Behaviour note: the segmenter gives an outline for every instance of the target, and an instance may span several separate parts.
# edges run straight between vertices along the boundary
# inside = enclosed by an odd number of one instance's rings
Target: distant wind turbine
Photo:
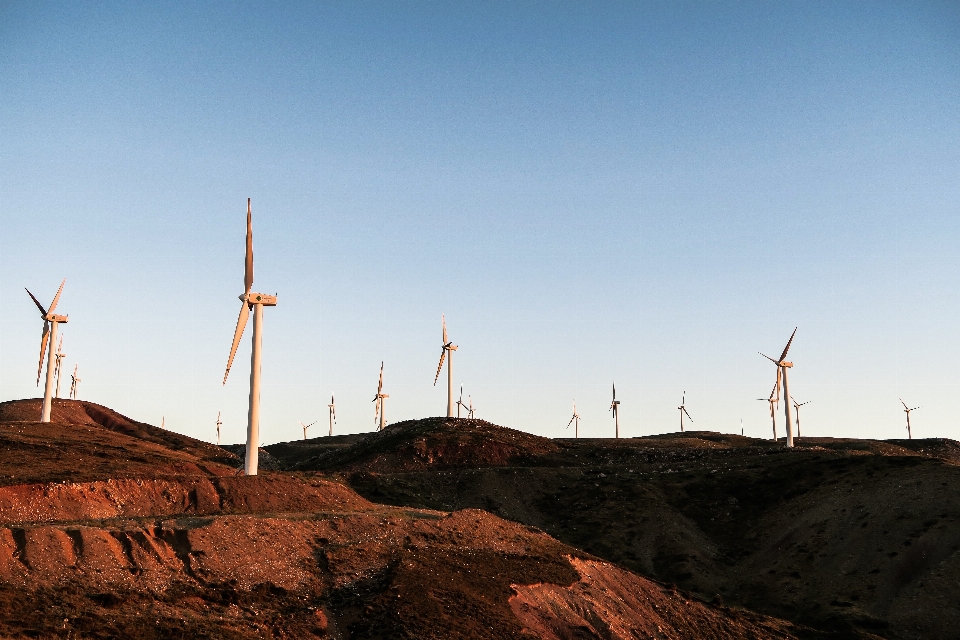
[[[447,366],[448,388],[448,397],[446,418],[453,418],[453,405],[454,407],[452,392],[452,353],[458,349],[458,346],[453,344],[448,338],[445,322],[445,317],[442,313],[442,320],[443,340],[441,356],[435,378],[434,387],[436,384],[441,370],[443,366],[444,360],[449,355]]]
[[[468,418],[470,419],[474,419],[475,415],[475,410],[472,403],[472,396],[468,396],[469,403],[468,414]]]
[[[692,418],[688,412],[685,406],[685,390],[683,393],[681,405],[678,408],[680,412],[680,428],[681,432],[684,432],[684,414],[692,423]]]
[[[78,366],[79,365],[75,364],[75,368],[73,373],[71,376],[71,386],[70,390],[69,397],[73,399],[77,399],[78,393],[78,385],[82,380],[77,376]]]
[[[616,398],[615,382],[613,385],[613,390],[612,401],[609,410],[612,411],[615,422],[615,438],[619,439],[619,430],[618,409],[620,402]]]
[[[576,408],[575,399],[573,402],[573,414],[566,428],[570,426],[571,422],[575,424],[575,438],[578,438],[578,434],[579,422],[580,417],[577,412]]]
[[[328,435],[331,436],[333,435],[333,427],[336,421],[335,410],[335,402],[333,394],[331,396],[331,402],[328,406],[329,414],[329,431]]]
[[[460,392],[460,396],[456,404],[457,406],[457,417],[460,418],[460,414],[461,408],[467,411],[467,405],[462,402],[462,392],[463,388],[461,385]]]
[[[775,364],[781,372],[783,384],[783,397],[785,404],[786,436],[786,447],[794,447],[793,437],[792,420],[790,410],[788,382],[788,369],[793,367],[793,363],[785,360],[787,354],[791,345],[797,329],[795,328],[779,359],[774,359],[761,353],[760,354]]]
[[[776,418],[775,409],[779,403],[780,371],[778,367],[777,372],[777,379],[769,397],[765,399],[761,398],[756,400],[768,402],[770,406],[770,412],[772,421],[773,437],[774,441],[777,441]]]
[[[904,407],[905,412],[907,417],[907,421],[906,428],[908,432],[908,439],[912,439],[912,432],[910,422],[910,413],[914,410],[921,408],[919,407],[909,408],[903,401],[901,398],[900,400]]]
[[[807,401],[802,403],[798,403],[791,395],[791,400],[794,406],[795,410],[797,425],[797,438],[799,439],[801,436],[799,408],[804,405],[809,403],[812,401]]]
[[[217,441],[218,447],[221,443],[221,427],[222,423],[220,419],[221,414],[219,411],[218,414],[216,423],[217,437]]]
[[[308,428],[314,424],[316,424],[316,420],[308,425],[304,425],[304,423],[298,421],[301,426],[302,426],[303,430],[304,440],[308,439],[307,438],[307,432]]]
[[[383,383],[383,363],[382,361],[377,394],[373,400],[376,404],[375,417],[375,423],[379,415],[379,425],[378,430],[381,431],[385,428],[384,400],[390,396],[382,393]]]
[[[50,422],[53,390],[54,362],[55,356],[53,348],[57,338],[58,324],[68,322],[68,316],[54,314],[65,282],[64,278],[48,310],[44,308],[34,295],[27,289],[25,289],[40,311],[44,323],[42,332],[40,353],[37,376],[37,386],[39,386],[40,375],[43,367],[43,361],[49,341],[50,347],[46,373],[43,406],[42,404],[41,422]]]
[[[55,356],[56,360],[55,371],[56,380],[55,397],[59,399],[62,368],[62,361],[66,354],[62,351],[63,335],[61,335]]]
[[[251,309],[254,311],[253,328],[253,341],[251,357],[250,389],[246,448],[244,469],[245,475],[257,475],[258,466],[260,389],[263,306],[277,306],[277,296],[251,292],[254,276],[254,265],[252,231],[251,201],[248,197],[245,264],[244,277],[245,293],[239,297],[242,303],[223,381],[224,386],[228,376]]]

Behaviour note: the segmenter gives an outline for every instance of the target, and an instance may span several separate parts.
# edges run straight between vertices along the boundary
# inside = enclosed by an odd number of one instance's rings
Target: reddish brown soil
[[[960,625],[960,609],[950,603],[960,596],[960,471],[957,442],[949,440],[871,440],[803,438],[791,452],[780,443],[715,433],[691,432],[620,440],[555,440],[556,450],[515,459],[506,465],[457,466],[438,463],[390,472],[368,438],[366,450],[343,451],[311,460],[294,457],[285,463],[302,468],[312,465],[329,477],[341,477],[368,499],[398,505],[440,509],[482,508],[505,518],[539,527],[564,542],[634,571],[676,585],[708,601],[719,595],[727,603],[851,637],[860,633],[911,639],[954,638]],[[434,428],[430,437],[438,449],[463,437]],[[482,457],[481,449],[462,452],[463,458]],[[455,431],[459,423],[451,420],[444,429]]]
[[[0,444],[17,451],[0,462],[9,480],[0,492],[0,637],[21,638],[436,638],[749,638],[822,637],[815,632],[786,622],[708,605],[590,556],[539,531],[477,510],[437,511],[376,505],[339,483],[275,473],[250,478],[219,475],[230,468],[216,461],[220,454],[181,437],[74,403],[67,423],[0,422]],[[524,460],[538,449],[548,454],[555,445],[507,433],[476,449],[490,460]],[[28,415],[34,406],[4,403],[2,416]],[[470,457],[440,446],[441,458],[465,465]],[[590,626],[577,629],[574,613]],[[76,461],[93,455],[89,469]],[[37,481],[17,484],[19,474]],[[129,451],[144,458],[131,464]],[[59,478],[55,461],[65,461]]]

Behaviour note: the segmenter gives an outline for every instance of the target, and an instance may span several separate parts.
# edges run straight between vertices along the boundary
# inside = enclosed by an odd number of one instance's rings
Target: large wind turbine
[[[249,405],[245,465],[245,475],[257,475],[259,440],[259,413],[263,306],[277,306],[277,296],[251,292],[254,276],[252,228],[251,202],[248,197],[245,267],[244,279],[245,293],[239,297],[242,304],[223,381],[225,385],[238,346],[246,324],[250,309],[254,310],[253,331],[253,342],[251,360]]]
[[[760,397],[758,400],[768,402],[772,421],[773,438],[776,443],[777,437],[775,409],[779,402],[780,371],[778,367],[777,372],[777,379],[769,397],[765,399]]]
[[[573,401],[573,415],[568,423],[567,428],[569,427],[571,423],[575,423],[575,438],[578,438],[578,434],[579,422],[580,417],[577,412],[576,408],[575,401]]]
[[[44,323],[41,340],[41,345],[37,377],[37,385],[39,385],[40,376],[43,366],[43,361],[49,341],[50,347],[47,365],[43,403],[42,407],[41,422],[50,422],[53,389],[54,367],[55,356],[53,346],[56,342],[58,327],[59,323],[68,323],[68,316],[53,314],[58,303],[65,282],[64,278],[48,310],[44,308],[34,295],[27,289],[28,294],[40,311]]]
[[[620,403],[616,398],[615,383],[613,383],[613,392],[612,401],[609,410],[612,411],[615,422],[615,438],[619,439],[619,428],[618,411],[618,407]]]
[[[333,394],[331,396],[331,402],[328,406],[329,414],[329,431],[328,435],[331,436],[333,435],[333,427],[336,421],[335,412],[335,402]]]
[[[684,414],[692,423],[692,418],[686,409],[685,404],[685,390],[683,393],[681,405],[678,408],[680,412],[680,428],[681,432],[684,432]]]
[[[788,351],[791,345],[797,329],[795,328],[779,359],[775,360],[761,353],[761,355],[775,364],[779,369],[781,373],[783,386],[783,397],[785,404],[786,434],[786,447],[794,447],[793,436],[792,421],[790,409],[788,382],[788,369],[793,367],[793,363],[785,360]]]
[[[449,353],[447,365],[448,389],[448,397],[446,418],[453,418],[453,405],[454,407],[452,392],[452,354],[458,347],[451,342],[448,338],[445,322],[445,317],[442,313],[443,344],[441,356],[435,378],[434,387],[436,384],[445,359]]]
[[[55,397],[59,399],[61,377],[62,373],[62,361],[66,354],[62,350],[63,335],[61,335],[55,356],[56,360],[55,371],[56,382],[55,391]]]
[[[908,432],[908,439],[912,439],[912,432],[910,424],[910,412],[920,408],[918,405],[918,407],[910,408],[900,399],[901,403],[903,404],[904,408],[907,418],[907,423],[906,428]]]
[[[378,430],[381,431],[385,428],[384,401],[390,395],[382,393],[383,379],[383,363],[382,361],[377,394],[373,400],[376,404],[375,415],[375,423],[379,415],[379,423]]]
[[[807,401],[803,403],[798,403],[791,395],[791,400],[794,406],[795,410],[797,425],[797,438],[799,439],[801,436],[799,409],[802,406],[811,402],[812,401]]]
[[[78,383],[82,381],[77,375],[78,365],[79,364],[75,364],[75,368],[73,373],[71,376],[71,385],[69,397],[72,399],[77,399],[78,391]]]

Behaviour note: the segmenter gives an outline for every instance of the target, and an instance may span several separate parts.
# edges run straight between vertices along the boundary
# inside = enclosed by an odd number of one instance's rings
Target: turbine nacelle
[[[251,305],[258,304],[265,306],[277,306],[277,296],[273,295],[257,293],[246,293],[239,296],[240,300]]]

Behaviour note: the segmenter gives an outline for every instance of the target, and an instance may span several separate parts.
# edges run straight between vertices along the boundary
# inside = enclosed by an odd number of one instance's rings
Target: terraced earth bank
[[[801,624],[696,599],[674,585],[645,578],[616,563],[563,542],[537,528],[474,508],[439,509],[377,503],[357,494],[336,471],[277,471],[250,478],[238,475],[239,459],[233,452],[140,423],[95,404],[57,400],[51,424],[36,423],[38,400],[0,403],[0,638],[535,638],[674,639],[823,638],[836,636]],[[420,468],[427,472],[437,460],[459,465],[507,465],[522,457],[530,463],[562,451],[564,446],[487,425],[468,434],[476,452],[453,446]],[[275,458],[288,464],[336,453],[361,470],[373,446],[398,473],[411,458],[405,434],[395,428],[374,441],[359,437],[276,447]]]
[[[786,450],[782,443],[707,432],[692,432],[616,440],[551,440],[477,421],[439,418],[392,424],[384,433],[278,444],[268,448],[283,467],[309,477],[342,480],[370,500],[399,506],[449,510],[476,508],[541,529],[558,540],[631,571],[677,587],[704,600],[760,612],[842,637],[876,636],[905,639],[960,638],[960,447],[954,440],[854,440],[802,437],[794,450]]]

